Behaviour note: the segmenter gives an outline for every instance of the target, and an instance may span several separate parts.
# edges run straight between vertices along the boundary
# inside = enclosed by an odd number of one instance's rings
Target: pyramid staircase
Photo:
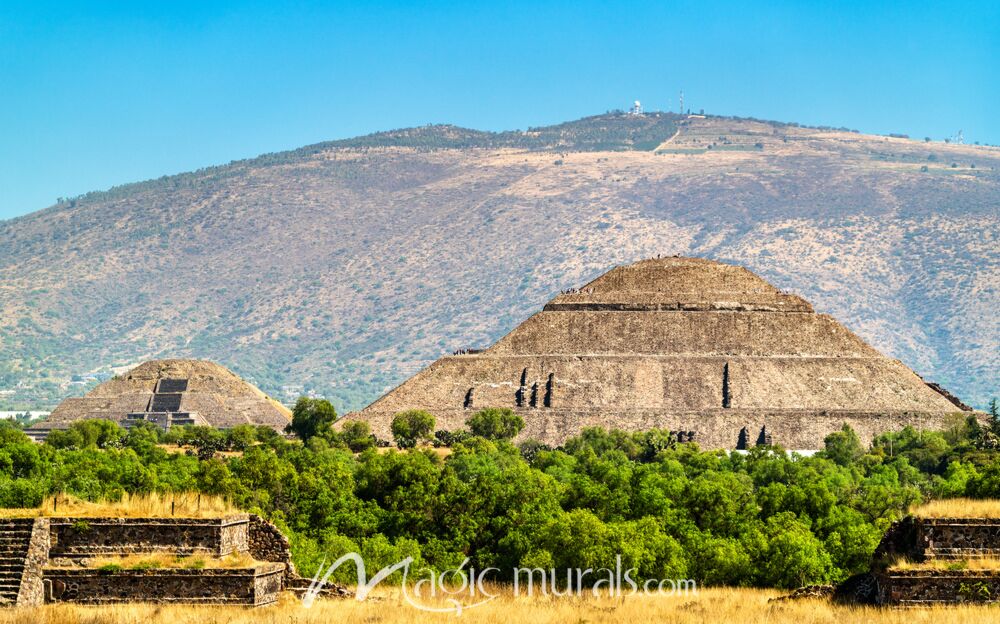
[[[30,574],[26,574],[27,558],[35,524],[34,518],[0,520],[0,605],[11,605],[22,604],[26,602],[26,592],[23,591],[25,582]]]

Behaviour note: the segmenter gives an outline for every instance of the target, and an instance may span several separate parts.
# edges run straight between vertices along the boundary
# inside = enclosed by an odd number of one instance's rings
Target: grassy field
[[[40,608],[0,611],[0,623],[75,624],[138,624],[142,623],[197,624],[240,624],[263,623],[325,624],[329,622],[405,623],[456,622],[481,623],[528,622],[539,624],[572,623],[663,622],[677,624],[715,623],[738,624],[817,624],[821,623],[840,624],[963,624],[969,622],[1000,622],[1000,608],[981,606],[897,610],[843,607],[816,600],[767,602],[779,592],[741,589],[710,589],[686,596],[634,596],[622,598],[518,598],[501,596],[489,603],[463,612],[461,616],[420,611],[408,605],[397,590],[386,590],[362,603],[352,599],[319,601],[309,609],[304,609],[299,601],[290,595],[284,596],[278,605],[253,610],[241,608],[139,605],[88,607],[64,605],[48,605]],[[447,606],[439,601],[435,606]]]

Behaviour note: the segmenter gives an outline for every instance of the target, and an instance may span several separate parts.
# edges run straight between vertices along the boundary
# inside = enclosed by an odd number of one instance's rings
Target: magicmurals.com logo
[[[367,576],[365,563],[358,553],[348,553],[324,569],[325,561],[320,565],[303,597],[303,606],[309,609],[339,566],[349,562],[354,562],[357,576],[356,600],[364,601],[376,586],[400,570],[403,576],[401,587],[404,599],[413,607],[425,611],[460,614],[465,611],[487,603],[500,596],[489,591],[488,578],[500,572],[500,568],[490,567],[480,570],[466,567],[470,560],[465,560],[458,568],[437,573],[433,572],[411,584],[409,578],[412,556],[383,568],[369,580]],[[593,596],[608,595],[615,597],[639,594],[681,595],[697,594],[695,580],[650,579],[635,581],[636,568],[623,569],[622,555],[616,555],[614,568],[569,568],[560,572],[554,569],[532,568],[514,568],[512,589],[513,597],[527,596],[581,597],[589,591]],[[427,598],[442,599],[447,606],[428,605]]]

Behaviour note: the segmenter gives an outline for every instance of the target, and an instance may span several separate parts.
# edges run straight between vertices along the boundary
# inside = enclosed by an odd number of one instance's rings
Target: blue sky
[[[60,2],[1,0],[0,5],[0,220],[44,208],[57,198],[326,140],[437,121],[493,130],[548,124],[628,106],[636,98],[648,108],[676,108],[680,88],[689,107],[710,112],[942,138],[963,130],[967,140],[1000,145],[1000,3],[763,2],[759,3],[699,2],[434,3],[198,2]]]

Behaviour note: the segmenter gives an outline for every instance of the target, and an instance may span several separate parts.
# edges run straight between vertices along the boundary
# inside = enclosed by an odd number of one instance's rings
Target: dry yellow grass
[[[910,510],[912,515],[923,518],[1000,518],[1000,500],[994,499],[982,499],[978,500],[972,499],[957,498],[932,501]]]
[[[119,501],[88,502],[69,495],[61,494],[46,498],[40,507],[27,509],[0,509],[0,517],[9,518],[30,517],[174,517],[209,518],[220,517],[241,512],[221,497],[192,493],[130,495],[125,493]]]
[[[696,595],[680,596],[647,596],[583,598],[516,599],[507,594],[485,605],[466,611],[460,616],[424,612],[408,606],[397,589],[378,592],[378,600],[356,601],[352,599],[320,600],[311,609],[304,609],[296,598],[285,594],[277,605],[256,609],[212,607],[139,605],[114,605],[95,607],[52,604],[43,607],[0,611],[0,623],[71,624],[308,624],[326,624],[330,622],[361,622],[394,624],[467,623],[471,624],[521,622],[536,624],[586,623],[593,624],[664,622],[675,624],[856,624],[966,624],[972,622],[1000,622],[1000,609],[987,606],[956,606],[897,610],[835,606],[820,600],[786,601],[769,604],[768,599],[779,595],[774,591],[720,588],[703,590]]]

